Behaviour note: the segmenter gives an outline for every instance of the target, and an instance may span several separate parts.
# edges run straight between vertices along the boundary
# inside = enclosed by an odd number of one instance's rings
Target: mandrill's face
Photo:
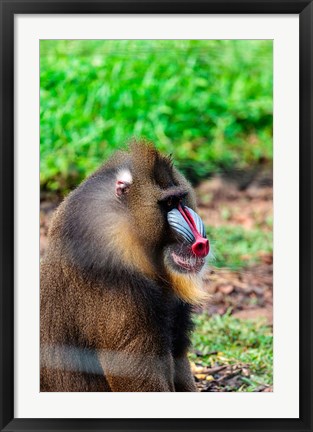
[[[209,242],[207,238],[203,222],[197,213],[185,204],[185,196],[171,196],[167,203],[168,209],[166,217],[174,241],[169,244],[165,249],[165,262],[167,266],[178,272],[185,273],[198,273],[202,268],[205,262],[205,258],[208,254],[210,249]]]
[[[170,160],[155,151],[149,158],[145,157],[140,158],[140,165],[133,169],[134,161],[127,176],[124,172],[124,176],[128,181],[128,185],[120,179],[117,187],[128,187],[125,196],[125,204],[132,214],[135,227],[139,228],[139,235],[143,244],[150,250],[158,251],[157,255],[158,259],[163,255],[166,268],[177,273],[190,274],[199,273],[203,266],[210,249],[209,242],[206,236],[204,225],[201,219],[194,209],[195,205],[194,192],[184,176],[175,169]],[[144,164],[145,159],[150,160],[149,164]],[[123,196],[123,190],[116,189]],[[163,254],[159,252],[163,248]]]

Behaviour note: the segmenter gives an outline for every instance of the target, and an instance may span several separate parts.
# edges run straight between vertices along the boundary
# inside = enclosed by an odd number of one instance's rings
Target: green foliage
[[[40,41],[40,91],[41,185],[50,190],[66,190],[76,184],[94,169],[115,150],[132,137],[144,136],[155,142],[160,149],[173,155],[178,164],[191,178],[196,180],[221,167],[245,167],[260,160],[272,158],[272,42],[259,40],[252,41],[212,40],[165,40],[49,41]]]
[[[222,316],[216,315],[210,317],[205,313],[200,315],[196,315],[194,319],[196,326],[192,336],[192,345],[193,349],[202,353],[201,362],[205,365],[212,367],[227,364],[232,364],[241,363],[248,364],[252,374],[250,378],[244,380],[244,384],[241,390],[246,391],[254,391],[259,384],[272,384],[273,358],[273,339],[272,328],[265,323],[262,319],[254,320],[242,320],[232,317],[229,313]],[[192,353],[190,357],[193,361],[197,360],[196,354]]]
[[[251,230],[247,230],[240,226],[221,226],[219,227],[207,227],[206,231],[211,243],[213,256],[214,258],[212,262],[213,266],[224,268],[237,269],[257,263],[260,259],[260,254],[273,251],[272,231],[267,232],[257,229]]]

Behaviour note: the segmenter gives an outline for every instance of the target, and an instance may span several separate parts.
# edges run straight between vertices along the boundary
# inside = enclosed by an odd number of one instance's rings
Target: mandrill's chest
[[[184,354],[187,350],[190,343],[189,336],[193,326],[191,316],[192,306],[180,300],[176,294],[171,292],[161,296],[156,296],[152,295],[150,298],[149,305],[146,303],[144,307],[147,321],[150,327],[154,329],[155,333],[159,335],[160,343],[164,345],[166,351],[170,350],[174,357]]]

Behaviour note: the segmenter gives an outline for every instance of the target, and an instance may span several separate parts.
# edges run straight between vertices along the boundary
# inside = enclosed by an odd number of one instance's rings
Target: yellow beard
[[[171,270],[169,270],[169,275],[170,283],[174,289],[178,297],[182,300],[190,304],[197,305],[201,305],[205,303],[209,298],[209,294],[204,291],[203,286],[203,282],[201,274],[181,274]]]

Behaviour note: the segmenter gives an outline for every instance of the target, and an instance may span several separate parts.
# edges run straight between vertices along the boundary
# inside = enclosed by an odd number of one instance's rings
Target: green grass
[[[242,391],[254,391],[261,384],[271,385],[273,382],[273,339],[272,328],[265,324],[264,320],[250,321],[252,320],[241,320],[234,318],[229,313],[222,316],[216,315],[209,317],[207,314],[195,315],[195,321],[196,327],[192,337],[192,349],[202,352],[201,364],[211,367],[229,364],[231,365],[241,363],[248,364],[251,372],[250,378],[243,378],[243,386],[239,389]],[[199,358],[192,352],[189,357],[193,361],[199,361]],[[217,354],[208,354],[215,351]]]
[[[238,227],[230,226],[210,227],[211,226],[205,228],[211,243],[213,256],[214,258],[210,263],[216,267],[223,268],[238,269],[252,265],[260,262],[261,253],[269,253],[273,251],[273,236],[272,231],[266,232],[259,229],[247,230],[239,226]]]
[[[133,136],[144,136],[155,142],[162,151],[172,154],[179,167],[188,174],[190,180],[196,180],[221,167],[245,167],[262,160],[272,158],[272,41],[258,40],[220,40],[150,41],[146,40],[84,41],[40,41],[40,125],[41,187],[51,190],[66,191],[78,183],[113,152]]]

